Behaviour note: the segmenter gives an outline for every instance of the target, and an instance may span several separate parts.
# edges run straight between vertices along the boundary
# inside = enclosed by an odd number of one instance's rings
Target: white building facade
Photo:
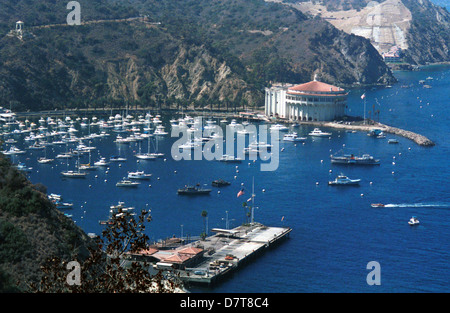
[[[341,88],[317,81],[312,81],[307,83],[298,85],[285,85],[275,86],[265,89],[265,112],[266,116],[272,116],[291,120],[308,121],[330,121],[342,118],[345,114],[348,92]]]

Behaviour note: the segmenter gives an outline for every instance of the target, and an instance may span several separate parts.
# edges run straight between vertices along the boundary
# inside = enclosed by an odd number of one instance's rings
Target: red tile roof
[[[145,255],[151,255],[159,251],[158,249],[150,248],[146,249],[143,249],[138,252],[138,254]]]
[[[203,251],[202,249],[198,248],[191,247],[187,247],[180,250],[177,250],[178,253],[183,254],[197,255],[199,253]]]
[[[332,85],[317,81],[312,81],[307,83],[296,85],[294,86],[289,88],[288,91],[310,92],[342,92],[345,90],[344,89]]]

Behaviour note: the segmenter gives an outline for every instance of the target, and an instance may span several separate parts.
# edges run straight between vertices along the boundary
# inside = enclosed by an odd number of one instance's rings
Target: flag
[[[237,197],[239,197],[244,194],[244,189],[243,188],[237,193]]]
[[[365,97],[365,92],[361,97],[361,99],[364,99]]]

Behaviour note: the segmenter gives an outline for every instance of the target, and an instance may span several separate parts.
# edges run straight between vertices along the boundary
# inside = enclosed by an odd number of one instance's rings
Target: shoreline
[[[264,115],[264,112],[259,110],[254,110],[251,112],[245,112],[246,113],[254,115],[253,117],[243,115],[244,112],[215,111],[185,110],[183,113],[172,109],[162,109],[157,111],[162,113],[167,112],[179,114],[201,115],[207,117],[222,117],[239,119],[240,118],[244,118],[255,121],[265,121],[269,123],[289,123],[287,124],[297,123],[300,125],[310,125],[318,127],[328,127],[338,129],[343,129],[370,132],[369,131],[374,128],[379,128],[384,132],[404,137],[413,141],[420,146],[428,147],[435,146],[434,142],[428,138],[420,134],[378,122],[368,119],[366,125],[354,124],[356,122],[351,122],[352,124],[348,124],[325,121],[295,121],[276,118],[263,117],[254,117],[257,114]],[[78,116],[84,112],[84,114],[89,113],[89,115],[100,114],[109,114],[104,111],[96,110],[78,110],[76,111],[68,110],[62,111],[26,112],[17,113],[17,116],[24,117],[35,117],[45,115],[60,115]],[[141,112],[141,113],[150,111],[149,110],[141,109],[128,109],[130,114]],[[355,120],[358,118],[349,116],[350,120]],[[112,111],[124,111],[119,109],[114,109]]]

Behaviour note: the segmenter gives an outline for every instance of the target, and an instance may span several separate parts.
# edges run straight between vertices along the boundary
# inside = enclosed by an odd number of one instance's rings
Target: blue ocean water
[[[399,83],[391,87],[351,91],[348,100],[349,115],[363,115],[363,103],[360,97],[365,92],[367,110],[380,110],[380,122],[420,133],[437,142],[435,147],[420,147],[408,139],[388,135],[386,139],[375,139],[362,132],[353,133],[334,129],[321,129],[332,133],[331,139],[325,138],[308,139],[304,145],[280,141],[280,160],[278,170],[271,172],[260,171],[260,162],[245,161],[240,164],[227,164],[215,161],[174,161],[170,155],[171,147],[177,138],[161,137],[158,141],[159,151],[166,153],[166,157],[152,161],[137,161],[133,154],[139,150],[138,144],[118,145],[112,142],[117,135],[92,140],[91,145],[97,148],[92,154],[92,161],[120,153],[129,159],[123,164],[114,163],[108,168],[89,173],[87,179],[61,179],[60,171],[74,168],[75,159],[67,163],[63,160],[50,164],[39,164],[35,161],[43,152],[29,152],[25,155],[15,157],[15,161],[22,161],[34,169],[29,175],[32,182],[46,185],[49,193],[61,194],[65,201],[74,202],[74,208],[67,211],[76,223],[86,231],[101,234],[102,226],[97,222],[108,217],[109,206],[121,201],[137,208],[150,208],[153,219],[146,229],[151,240],[183,235],[198,236],[203,230],[202,210],[208,211],[208,229],[215,227],[225,228],[227,213],[230,227],[236,227],[244,221],[246,215],[241,203],[250,197],[253,177],[255,181],[255,220],[269,226],[288,226],[293,229],[288,240],[266,252],[213,288],[191,287],[194,292],[448,292],[450,272],[450,209],[448,156],[450,151],[449,113],[450,67],[432,66],[417,72],[396,72]],[[373,155],[381,160],[381,165],[374,167],[346,167],[331,165],[329,155],[345,146]],[[211,180],[222,178],[232,182],[231,186],[213,190],[210,196],[188,198],[176,195],[177,189],[187,184],[210,185]],[[144,182],[136,189],[120,189],[114,184],[133,170],[145,170],[153,175],[150,181]],[[360,187],[342,188],[330,187],[326,183],[342,172],[352,178],[362,178]],[[370,271],[366,267],[369,261],[377,261],[381,268],[381,285],[369,286],[365,280]],[[65,151],[65,146],[55,146],[47,150],[47,158]],[[422,222],[419,226],[411,227],[406,223],[413,214]],[[313,127],[303,126],[292,129],[305,136]],[[391,205],[383,208],[372,208],[370,204],[379,202]],[[419,81],[433,76],[427,82],[432,89],[423,88]],[[170,131],[169,116],[163,115],[163,124]],[[397,145],[387,143],[388,137],[400,140]],[[245,194],[237,199],[237,193],[243,186]],[[144,140],[141,150],[146,151],[148,145]],[[80,129],[79,136],[89,131]],[[86,163],[86,155],[80,162]],[[94,126],[90,132],[98,131]]]

